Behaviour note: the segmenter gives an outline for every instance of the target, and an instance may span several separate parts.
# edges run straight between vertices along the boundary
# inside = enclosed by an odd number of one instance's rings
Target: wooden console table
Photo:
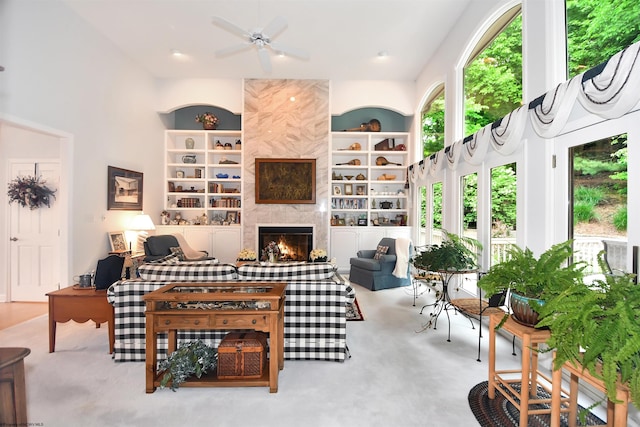
[[[157,344],[158,334],[167,332],[168,336],[168,353],[174,352],[177,347],[177,330],[236,330],[249,329],[269,333],[269,361],[260,379],[218,379],[216,373],[210,372],[200,378],[191,379],[180,385],[194,387],[269,386],[271,394],[278,391],[278,373],[284,366],[284,307],[286,283],[268,282],[222,283],[175,283],[164,286],[144,296],[146,304],[146,393],[153,393],[160,384],[160,376],[157,371]]]

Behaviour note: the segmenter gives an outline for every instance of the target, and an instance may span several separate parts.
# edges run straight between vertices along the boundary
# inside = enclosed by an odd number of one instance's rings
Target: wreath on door
[[[9,183],[8,188],[9,204],[16,202],[23,207],[28,207],[32,210],[45,206],[50,207],[51,199],[55,197],[55,191],[47,187],[44,180],[40,177],[30,176],[24,177],[17,177]]]

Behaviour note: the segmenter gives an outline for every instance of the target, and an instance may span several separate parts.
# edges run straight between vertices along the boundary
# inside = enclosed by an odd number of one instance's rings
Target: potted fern
[[[514,244],[507,251],[507,259],[491,267],[487,273],[479,280],[478,285],[489,296],[503,292],[508,288],[510,292],[510,305],[513,312],[513,319],[525,325],[535,327],[539,320],[539,309],[547,299],[556,295],[573,284],[581,281],[586,263],[582,262],[574,263],[568,262],[573,253],[572,239],[552,246],[537,258],[529,248],[522,249]]]
[[[425,249],[412,258],[412,262],[415,267],[422,270],[434,272],[449,273],[456,273],[476,270],[478,266],[479,253],[482,249],[482,245],[476,240],[472,238],[458,235],[442,230],[443,239],[441,244],[428,245]]]
[[[592,375],[604,381],[607,397],[612,401],[616,401],[616,382],[619,381],[630,388],[632,401],[636,406],[640,405],[640,333],[640,288],[636,283],[635,275],[625,273],[616,275],[604,274],[598,279],[586,284],[581,281],[575,281],[552,297],[545,300],[545,304],[539,309],[541,317],[538,326],[548,327],[552,332],[548,343],[550,350],[556,350],[554,368],[559,369],[567,360],[577,366],[583,365]],[[603,251],[598,258],[602,272],[608,271],[605,267]]]
[[[207,345],[199,340],[181,343],[177,350],[168,355],[168,357],[160,362],[159,367],[160,371],[162,371],[160,385],[162,389],[169,384],[172,391],[176,391],[179,386],[187,380],[190,376],[194,375],[199,378],[210,370],[214,370],[217,365],[217,351]]]

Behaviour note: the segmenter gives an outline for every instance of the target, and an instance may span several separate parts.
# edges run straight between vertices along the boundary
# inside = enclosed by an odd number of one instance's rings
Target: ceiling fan
[[[287,28],[287,22],[283,17],[279,16],[273,19],[268,25],[261,29],[247,31],[228,21],[220,17],[212,17],[213,24],[223,29],[244,39],[244,42],[216,51],[215,54],[220,57],[230,55],[245,50],[256,47],[262,68],[267,73],[271,73],[271,65],[269,49],[277,53],[295,57],[302,59],[308,59],[308,55],[305,51],[283,45],[273,40]]]

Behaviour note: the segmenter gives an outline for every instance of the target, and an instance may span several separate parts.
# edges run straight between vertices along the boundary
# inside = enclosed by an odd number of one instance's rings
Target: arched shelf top
[[[219,120],[217,130],[241,130],[242,117],[241,114],[236,114],[224,108],[212,105],[200,104],[195,105],[190,105],[179,107],[167,113],[161,113],[167,127],[171,129],[186,130],[201,130],[203,125],[195,120],[196,116],[208,112],[214,114]]]
[[[381,130],[384,132],[407,132],[410,127],[414,116],[406,116],[396,111],[382,107],[362,107],[345,112],[340,115],[333,115],[331,119],[331,131],[341,131],[358,127],[363,123],[367,123],[374,118],[381,123]]]

